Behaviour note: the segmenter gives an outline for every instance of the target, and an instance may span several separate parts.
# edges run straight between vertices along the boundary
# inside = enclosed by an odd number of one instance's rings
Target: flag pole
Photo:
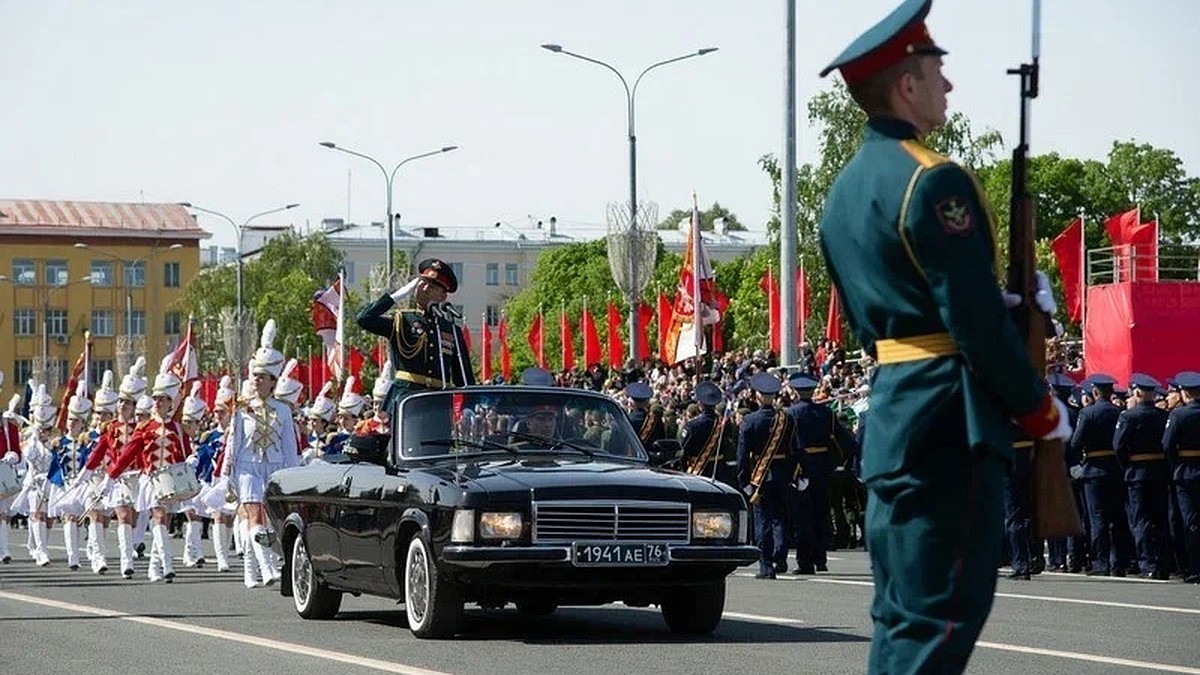
[[[1159,281],[1160,239],[1160,228],[1159,213],[1156,211],[1154,215],[1154,238],[1153,251],[1154,261],[1153,259],[1155,273],[1154,280],[1155,282]]]
[[[339,289],[338,298],[338,311],[336,339],[339,350],[338,354],[339,358],[339,367],[342,376],[342,380],[345,381],[348,375],[347,370],[347,350],[345,342],[344,317],[345,296],[346,292],[344,278],[344,267],[340,267],[338,273],[338,285]]]
[[[1080,301],[1081,309],[1080,316],[1081,338],[1081,353],[1086,345],[1086,320],[1087,298],[1088,264],[1086,241],[1086,219],[1084,210],[1080,207],[1079,211],[1080,231],[1080,244],[1081,262],[1079,275]]]
[[[697,196],[693,190],[693,207],[691,229],[692,282],[694,358],[697,364],[697,372],[699,368],[700,357],[704,346],[702,315],[701,276],[703,269],[701,257],[701,246],[700,223]]]

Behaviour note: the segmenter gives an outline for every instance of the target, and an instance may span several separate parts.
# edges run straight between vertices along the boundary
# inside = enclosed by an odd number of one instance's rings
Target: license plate
[[[578,566],[662,566],[668,564],[668,550],[666,545],[645,543],[576,543],[574,547],[574,564]]]

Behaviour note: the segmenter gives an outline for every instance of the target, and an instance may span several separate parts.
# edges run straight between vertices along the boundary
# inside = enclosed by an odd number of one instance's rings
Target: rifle
[[[1029,102],[1038,96],[1040,41],[1040,0],[1033,0],[1032,41],[1032,60],[1006,72],[1020,77],[1020,142],[1012,152],[1012,183],[1010,207],[1008,289],[1022,298],[1023,302],[1013,309],[1013,316],[1035,369],[1044,375],[1046,370],[1046,345],[1048,317],[1041,314],[1033,300],[1037,290],[1035,248],[1034,202],[1027,185]],[[1083,530],[1066,469],[1064,444],[1060,441],[1035,440],[1030,492],[1033,516],[1033,537],[1050,538],[1079,535]]]

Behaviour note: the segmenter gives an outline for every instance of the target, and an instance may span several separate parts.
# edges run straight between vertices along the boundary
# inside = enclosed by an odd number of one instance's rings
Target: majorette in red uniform
[[[22,460],[18,425],[16,420],[17,410],[21,400],[21,394],[14,394],[10,401],[7,409],[0,421],[0,460],[13,471],[13,480],[15,480],[15,468]],[[9,533],[10,509],[16,493],[0,498],[0,562],[7,564],[11,561],[8,543]],[[0,374],[0,384],[4,380]]]

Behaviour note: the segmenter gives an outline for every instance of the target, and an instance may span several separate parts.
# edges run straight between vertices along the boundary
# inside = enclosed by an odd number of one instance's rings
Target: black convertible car
[[[391,436],[373,450],[358,442],[356,456],[341,456],[274,473],[267,488],[267,507],[285,563],[281,589],[304,619],[330,618],[337,613],[344,592],[402,599],[411,631],[418,637],[445,637],[455,634],[465,602],[498,609],[511,602],[525,615],[551,614],[559,605],[596,605],[619,601],[635,606],[658,605],[671,631],[702,635],[715,629],[723,614],[726,577],[736,568],[757,561],[758,549],[748,545],[746,504],[740,493],[718,482],[653,466],[622,409],[609,397],[591,392],[555,388],[485,386],[410,395],[399,403]]]

